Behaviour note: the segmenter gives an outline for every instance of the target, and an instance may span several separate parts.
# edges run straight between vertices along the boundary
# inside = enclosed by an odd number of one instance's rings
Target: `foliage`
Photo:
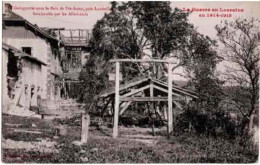
[[[246,139],[240,138],[232,140],[228,140],[224,138],[217,138],[201,136],[194,134],[183,133],[176,136],[172,136],[169,140],[161,138],[153,147],[143,143],[120,138],[116,139],[109,138],[104,140],[104,138],[91,138],[88,143],[81,146],[77,146],[70,143],[74,140],[74,138],[68,137],[62,137],[59,141],[57,147],[59,149],[59,153],[46,153],[35,151],[26,152],[21,150],[3,150],[3,161],[5,162],[47,163],[83,163],[81,157],[88,157],[88,163],[252,163],[257,161],[258,156],[258,152],[249,146]],[[83,150],[86,152],[81,152]]]
[[[181,66],[185,67],[191,77],[191,83],[195,84],[195,90],[201,96],[198,101],[201,109],[203,108],[207,111],[217,107],[220,100],[221,91],[219,87],[221,83],[216,77],[214,71],[219,59],[214,49],[216,45],[215,41],[198,33],[188,21],[188,14],[177,8],[172,10],[170,6],[170,2],[128,2],[119,4],[113,1],[110,13],[105,15],[101,20],[97,21],[92,32],[92,37],[90,41],[91,53],[91,57],[82,73],[84,82],[86,86],[84,92],[88,101],[94,98],[100,90],[93,91],[95,84],[99,89],[107,87],[104,77],[114,68],[107,61],[113,58],[119,58],[139,59],[147,56],[160,59],[169,58],[174,58],[178,63],[173,69]],[[158,66],[144,65],[139,65],[135,63],[124,63],[122,66],[123,79],[126,81],[141,74],[150,74],[152,72],[158,78],[163,78],[163,69],[168,66],[156,65]],[[88,68],[94,66],[93,72],[89,73]]]
[[[198,94],[197,105],[197,109],[204,112],[213,111],[217,110],[222,97],[222,92],[221,85],[224,83],[218,79],[215,69],[217,64],[222,60],[217,54],[215,50],[217,45],[215,40],[211,40],[208,36],[203,36],[195,31],[191,34],[187,52],[189,53],[191,58],[187,60],[185,67],[188,74],[190,78],[189,85],[193,87]]]
[[[98,57],[95,57],[91,56],[87,63],[84,67],[80,73],[80,75],[79,79],[85,83],[82,83],[82,90],[78,92],[81,92],[82,96],[81,100],[83,100],[86,104],[86,110],[89,111],[93,111],[94,106],[97,104],[98,98],[98,94],[106,87],[108,82],[107,69],[108,65],[103,65],[102,64],[105,63],[103,60]],[[101,64],[103,66],[103,68],[100,68]]]
[[[112,129],[105,128],[101,130],[90,128],[90,136],[87,144],[80,146],[71,143],[74,141],[79,141],[81,136],[81,129],[77,126],[70,126],[67,136],[60,136],[58,139],[50,138],[58,143],[54,146],[53,151],[57,150],[60,152],[45,152],[41,150],[31,150],[29,151],[21,149],[2,149],[2,161],[6,163],[83,163],[82,157],[89,159],[86,163],[178,163],[203,163],[251,163],[256,162],[258,155],[258,151],[254,149],[246,137],[237,137],[234,139],[228,139],[222,136],[206,136],[202,134],[182,132],[176,134],[168,139],[162,136],[158,136],[156,143],[152,145],[136,141],[130,137],[125,136],[128,135],[140,135],[140,133],[145,134],[144,130],[132,129],[121,129],[120,133],[124,138],[120,137],[116,139],[110,138]],[[39,128],[52,130],[53,125],[50,125],[45,121],[37,119],[28,118],[13,116],[9,116],[8,121],[4,114],[4,120],[5,122],[25,124],[28,123],[35,123]],[[36,140],[31,138],[37,138],[30,135],[26,138],[17,135],[15,140],[21,141]],[[164,133],[164,131],[155,133],[158,135]],[[6,132],[3,130],[3,137],[5,137]],[[44,134],[41,138],[46,138]],[[53,134],[48,136],[55,136]]]
[[[233,138],[233,139],[240,135],[241,131],[241,125],[236,121],[232,120],[229,114],[222,111],[207,113],[202,113],[197,110],[191,109],[187,109],[184,113],[180,114],[177,119],[177,130],[181,132],[195,132],[199,134],[203,134],[209,136],[220,137]]]
[[[130,58],[139,59],[149,55],[152,58],[162,59],[169,56],[174,51],[183,49],[183,45],[186,41],[186,37],[193,26],[187,22],[188,13],[185,13],[176,8],[172,11],[169,2],[130,2],[119,4],[115,2],[116,3],[112,3],[111,12],[107,14],[100,20],[96,24],[92,32],[93,36],[90,42],[90,46],[93,48],[92,53],[97,56],[103,56],[104,61],[113,58]],[[137,64],[126,63],[124,66],[124,77],[129,78],[141,73],[147,73],[147,68],[144,67]],[[158,69],[156,72],[161,74],[162,68]]]
[[[232,101],[231,103],[235,105],[237,109],[241,112],[244,117],[249,119],[253,112],[259,98],[259,67],[260,49],[259,24],[259,20],[253,18],[249,19],[238,19],[233,22],[228,22],[226,21],[221,24],[216,26],[217,34],[221,42],[224,46],[224,59],[230,63],[233,67],[226,66],[225,76],[228,83],[232,86],[236,86],[236,90],[233,91],[227,94]]]

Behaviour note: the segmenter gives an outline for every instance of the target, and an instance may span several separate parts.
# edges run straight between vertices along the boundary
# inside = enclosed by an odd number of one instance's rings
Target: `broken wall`
[[[7,71],[8,57],[8,51],[4,49],[2,49],[2,108],[3,110],[7,109],[10,101],[10,99],[8,95],[8,82],[7,73],[8,75]]]
[[[49,62],[48,61],[47,53],[48,51],[48,43],[44,40],[39,37],[36,36],[31,32],[23,27],[16,27],[14,28],[10,27],[3,30],[3,42],[16,48],[20,50],[23,48],[21,47],[31,47],[32,55],[32,56],[37,58],[45,63]],[[42,66],[42,75],[41,73],[43,87],[42,96],[43,98],[47,98],[47,70],[48,66]]]

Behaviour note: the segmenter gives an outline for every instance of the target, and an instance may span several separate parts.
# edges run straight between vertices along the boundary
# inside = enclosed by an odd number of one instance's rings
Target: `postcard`
[[[259,75],[260,33],[259,28],[260,2],[203,1],[201,2],[189,1],[62,1],[3,1],[2,6],[2,159],[3,163],[254,163],[258,161],[259,151]]]

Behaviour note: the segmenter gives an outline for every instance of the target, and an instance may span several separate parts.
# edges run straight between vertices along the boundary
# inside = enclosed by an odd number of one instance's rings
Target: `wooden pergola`
[[[180,100],[180,96],[183,95],[187,96],[190,98],[197,98],[196,94],[192,92],[188,91],[172,85],[172,69],[175,62],[168,60],[163,60],[151,59],[147,60],[137,59],[114,59],[109,62],[115,63],[116,67],[115,80],[115,86],[114,90],[108,91],[100,95],[104,98],[114,95],[115,100],[114,105],[114,109],[113,132],[113,138],[118,138],[118,123],[119,117],[123,112],[129,105],[129,103],[139,101],[145,102],[149,102],[168,101],[168,135],[173,131],[173,117],[176,118],[176,111],[173,112],[173,102]],[[120,67],[120,63],[124,62],[145,63],[168,63],[168,84],[155,79],[147,78],[141,79],[128,84],[124,84],[121,88],[119,82]],[[138,89],[120,95],[120,90],[124,90],[138,84],[140,84],[148,81],[148,79],[150,83],[144,85]],[[130,97],[143,90],[149,90],[150,96],[148,97],[143,96],[139,97]],[[168,94],[167,98],[159,96],[155,97],[154,93],[154,89],[159,90]],[[126,108],[120,111],[120,102],[127,102]],[[173,93],[174,90],[178,93]]]

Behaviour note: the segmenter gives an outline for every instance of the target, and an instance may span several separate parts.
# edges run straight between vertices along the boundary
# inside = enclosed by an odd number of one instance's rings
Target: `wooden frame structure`
[[[128,103],[134,101],[143,101],[147,102],[158,101],[168,101],[168,117],[167,115],[168,121],[168,134],[170,134],[173,130],[173,116],[176,117],[176,115],[175,110],[173,113],[173,105],[172,107],[173,100],[178,100],[178,98],[173,98],[172,95],[173,95],[172,90],[172,80],[173,82],[172,75],[172,70],[174,62],[173,61],[165,60],[152,59],[148,60],[136,59],[115,59],[109,61],[115,63],[116,67],[115,80],[115,97],[114,110],[113,131],[113,138],[117,138],[118,136],[118,126],[119,114],[120,101],[127,101]],[[155,87],[152,83],[147,86],[145,86],[141,89],[145,89],[150,88],[150,97],[127,97],[132,95],[135,91],[129,93],[121,97],[120,94],[120,84],[119,80],[120,68],[120,63],[122,63],[123,62],[127,62],[148,63],[167,63],[168,65],[168,89],[167,94],[168,92],[168,97],[154,97],[154,95],[153,91]],[[159,88],[161,87],[157,87],[155,88]],[[126,108],[122,110],[124,111]],[[120,114],[122,114],[121,110]],[[105,96],[107,95],[102,95]]]

